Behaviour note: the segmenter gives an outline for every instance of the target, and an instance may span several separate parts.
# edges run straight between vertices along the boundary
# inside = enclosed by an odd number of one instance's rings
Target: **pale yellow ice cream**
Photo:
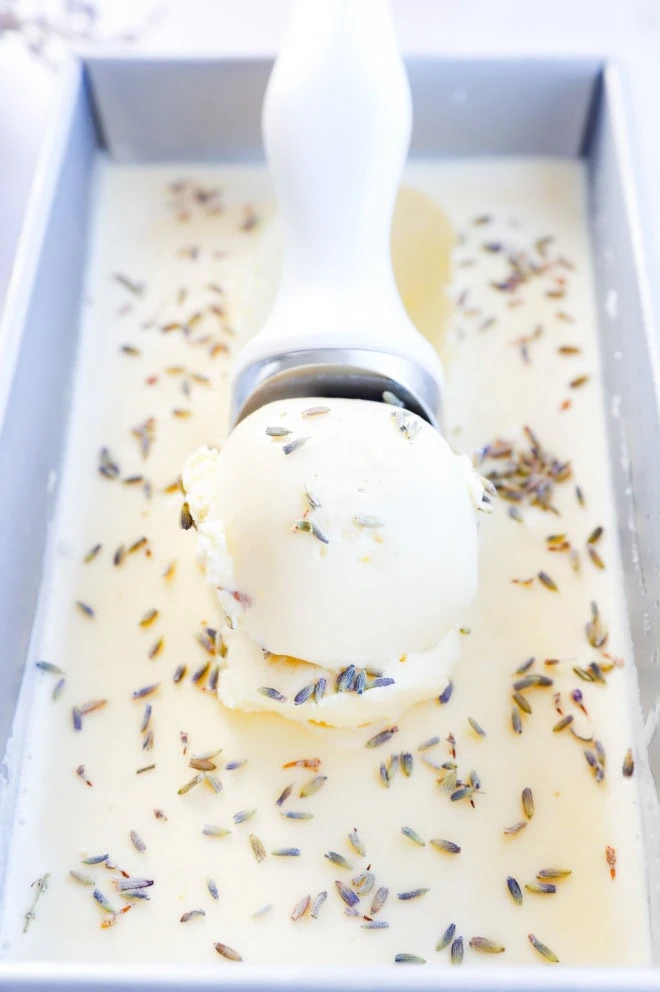
[[[189,458],[182,477],[187,500],[198,530],[209,582],[216,588],[228,623],[226,665],[219,679],[219,697],[230,707],[248,710],[271,708],[295,719],[346,727],[395,717],[413,703],[443,691],[459,650],[457,629],[477,588],[477,529],[474,507],[483,501],[483,488],[468,459],[455,455],[441,434],[413,414],[383,403],[305,398],[267,404],[237,426],[221,452],[203,447]]]

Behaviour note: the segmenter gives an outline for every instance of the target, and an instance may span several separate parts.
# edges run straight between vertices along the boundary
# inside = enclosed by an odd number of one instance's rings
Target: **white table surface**
[[[401,47],[405,53],[468,55],[593,55],[615,57],[623,66],[628,77],[631,108],[644,195],[643,208],[651,250],[660,240],[660,0],[393,0]],[[148,12],[157,11],[150,25],[132,49],[137,51],[236,54],[270,54],[277,50],[291,0],[97,0],[104,34],[138,24]],[[0,300],[4,297],[41,139],[50,114],[57,74],[27,52],[18,38],[9,34],[0,39]],[[51,13],[60,0],[31,0],[31,8]],[[651,279],[659,273],[654,250],[650,254]]]

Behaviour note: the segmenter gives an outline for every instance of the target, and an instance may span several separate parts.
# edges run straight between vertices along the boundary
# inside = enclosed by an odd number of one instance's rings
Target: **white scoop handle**
[[[405,70],[398,52],[388,0],[295,0],[289,31],[269,81],[263,112],[264,142],[284,231],[284,256],[281,282],[273,310],[262,331],[247,344],[239,359],[239,369],[275,353],[307,348],[345,347],[374,349],[414,359],[440,380],[442,375],[437,355],[410,322],[395,285],[390,254],[390,234],[393,210],[409,143],[411,127],[411,97]]]

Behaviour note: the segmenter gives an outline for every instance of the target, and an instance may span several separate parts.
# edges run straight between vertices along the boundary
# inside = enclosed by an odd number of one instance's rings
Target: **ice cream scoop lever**
[[[264,326],[239,354],[233,381],[232,420],[234,424],[269,401],[298,396],[330,396],[380,400],[389,393],[434,425],[439,426],[443,377],[439,357],[408,317],[396,287],[390,253],[390,234],[393,210],[410,139],[412,112],[408,80],[397,47],[388,0],[296,0],[288,33],[269,80],[264,103],[262,125],[265,148],[284,231],[284,255],[281,281],[274,305]]]

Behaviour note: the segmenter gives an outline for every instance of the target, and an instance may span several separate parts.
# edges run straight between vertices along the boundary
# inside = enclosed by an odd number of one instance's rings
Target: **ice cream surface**
[[[316,982],[320,970],[342,965],[348,982],[444,987],[459,985],[542,987],[588,964],[603,970],[651,963],[647,873],[656,849],[643,834],[639,808],[651,791],[623,578],[635,574],[627,539],[619,549],[623,504],[615,502],[610,468],[626,449],[606,446],[606,421],[619,408],[602,383],[586,206],[588,193],[585,160],[459,159],[408,163],[405,179],[420,195],[403,201],[393,260],[406,258],[414,286],[396,271],[402,295],[441,349],[446,375],[445,436],[452,446],[480,454],[479,471],[495,480],[501,493],[479,533],[479,590],[461,625],[461,658],[442,697],[412,706],[396,720],[355,731],[321,731],[277,715],[219,706],[215,687],[221,673],[224,695],[246,669],[217,653],[218,600],[194,554],[198,534],[180,529],[179,475],[189,454],[205,444],[226,454],[230,380],[236,351],[269,308],[279,262],[270,186],[263,165],[127,165],[102,154],[98,161],[67,451],[58,472],[58,500],[18,724],[3,768],[5,829],[11,830],[0,919],[2,975],[44,974],[114,976],[186,987],[255,985],[267,971],[279,985]],[[443,335],[435,308],[441,296],[425,233],[410,211],[423,195],[447,211],[457,238],[452,258],[454,311]],[[306,682],[299,672],[285,689],[271,662],[269,678],[289,696]],[[271,448],[293,472],[308,444],[285,457],[276,445]],[[523,483],[530,465],[541,472],[533,491]],[[262,461],[254,468],[253,487],[266,487]],[[343,695],[368,705],[378,690]],[[309,549],[317,546],[311,533],[289,536]],[[388,965],[399,970],[391,977],[364,968]]]
[[[295,719],[346,727],[395,717],[408,706],[442,691],[460,650],[457,629],[477,590],[477,547],[476,505],[482,502],[483,488],[468,459],[455,454],[440,433],[415,415],[390,404],[346,399],[295,399],[267,404],[238,424],[221,451],[202,447],[191,456],[184,469],[183,484],[190,511],[198,529],[209,582],[217,589],[223,613],[228,619],[226,666],[219,676],[219,697],[232,709],[273,709]]]

